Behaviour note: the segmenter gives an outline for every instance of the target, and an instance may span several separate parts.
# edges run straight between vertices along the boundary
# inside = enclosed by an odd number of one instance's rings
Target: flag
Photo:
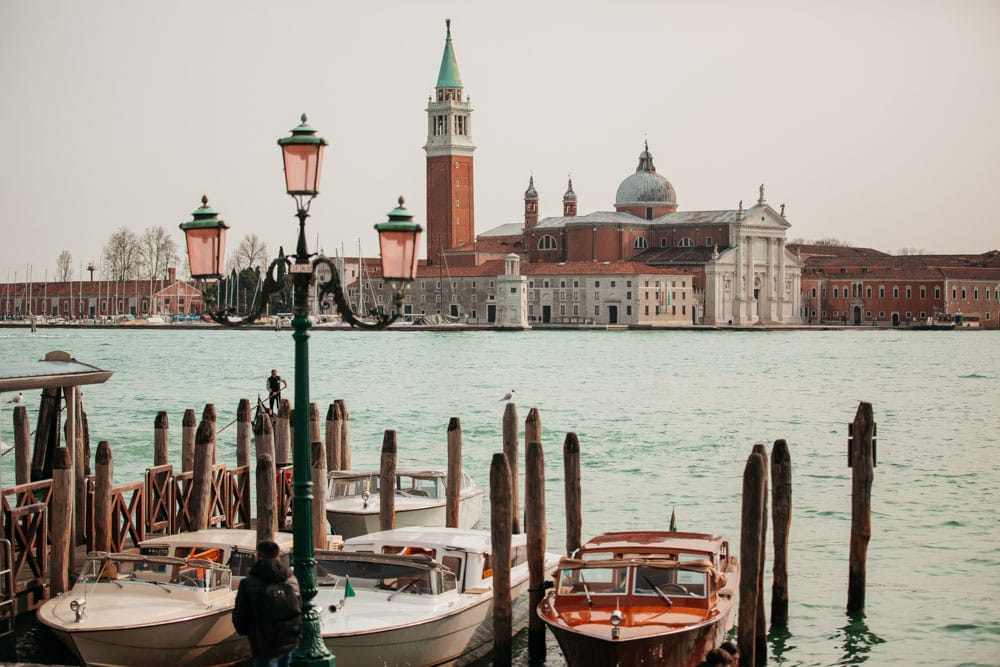
[[[675,512],[673,508],[672,510],[669,528],[670,532],[677,532]]]
[[[345,575],[346,583],[345,585],[344,598],[355,597],[355,593],[351,584],[349,577]]]

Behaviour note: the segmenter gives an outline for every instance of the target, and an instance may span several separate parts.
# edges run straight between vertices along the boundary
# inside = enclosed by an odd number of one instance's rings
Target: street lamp
[[[315,278],[318,288],[318,306],[321,311],[329,310],[335,304],[342,319],[353,326],[368,328],[385,328],[399,317],[405,285],[415,277],[417,247],[422,228],[413,221],[400,196],[399,207],[389,213],[389,221],[375,225],[380,237],[383,277],[394,285],[393,311],[356,316],[344,296],[337,268],[328,257],[308,254],[304,225],[313,199],[318,193],[325,139],[318,137],[303,113],[300,124],[277,142],[282,150],[287,191],[296,201],[299,230],[296,253],[273,261],[266,274],[259,301],[254,300],[245,316],[221,307],[211,315],[213,320],[227,326],[235,326],[252,322],[261,315],[271,295],[279,291],[290,277],[293,287],[293,337],[295,341],[293,480],[293,561],[302,596],[303,633],[292,664],[306,666],[335,665],[335,660],[322,641],[318,614],[313,603],[317,588],[312,526],[311,445],[308,342],[309,334],[309,289]],[[195,211],[193,220],[180,224],[187,238],[192,277],[213,280],[222,276],[226,225],[202,198],[202,207]],[[276,278],[276,270],[284,262],[288,275]]]

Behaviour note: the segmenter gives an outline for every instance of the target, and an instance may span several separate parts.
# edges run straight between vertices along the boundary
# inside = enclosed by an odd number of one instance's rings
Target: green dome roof
[[[436,88],[462,88],[462,83],[457,63],[452,45],[452,41],[450,33],[450,19],[446,19],[447,36],[438,78]]]

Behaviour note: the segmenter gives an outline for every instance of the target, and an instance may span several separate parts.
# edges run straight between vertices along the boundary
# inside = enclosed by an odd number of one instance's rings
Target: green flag
[[[351,584],[349,577],[345,575],[346,583],[345,587],[344,598],[355,597],[355,593]]]
[[[672,510],[669,528],[670,532],[677,532],[675,512],[673,508]]]

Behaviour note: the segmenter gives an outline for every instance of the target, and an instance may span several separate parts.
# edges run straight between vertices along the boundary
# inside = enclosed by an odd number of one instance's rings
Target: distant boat
[[[333,534],[342,536],[346,539],[380,530],[380,504],[379,485],[380,475],[378,470],[349,470],[329,472],[326,506],[327,519]],[[446,518],[446,472],[441,469],[397,469],[395,489],[395,525],[400,528],[411,526],[444,527]],[[459,505],[459,528],[473,528],[479,525],[485,491],[478,487],[467,473],[463,471]]]
[[[912,322],[908,328],[912,330],[955,330],[955,324],[953,321],[928,317],[926,319]]]

